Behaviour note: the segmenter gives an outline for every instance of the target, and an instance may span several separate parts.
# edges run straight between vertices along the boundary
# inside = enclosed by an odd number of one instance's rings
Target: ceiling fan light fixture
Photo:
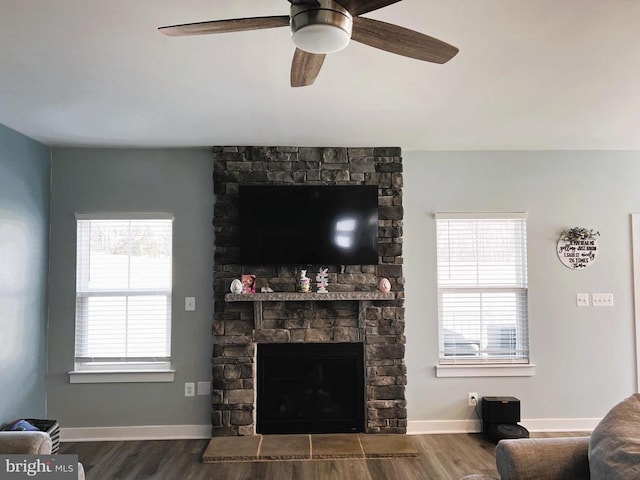
[[[346,9],[331,0],[320,0],[320,7],[292,6],[291,19],[291,27],[293,42],[300,49],[306,52],[317,54],[326,54],[338,52],[346,47],[350,43],[353,22],[352,17]]]
[[[339,28],[329,25],[317,24],[319,25],[310,25],[299,30],[293,34],[293,40],[296,46],[302,50],[310,53],[319,54],[326,54],[338,52],[346,47],[349,43],[351,37],[349,33]]]

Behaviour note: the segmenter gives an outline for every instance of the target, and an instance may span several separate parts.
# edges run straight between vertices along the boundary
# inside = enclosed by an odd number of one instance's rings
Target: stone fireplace
[[[256,431],[257,364],[256,352],[258,344],[334,344],[362,343],[364,387],[363,430],[367,433],[406,433],[404,303],[402,264],[402,162],[400,148],[219,147],[214,149],[214,225],[215,236],[212,409],[212,436],[254,435]],[[361,184],[378,186],[379,214],[379,265],[252,266],[238,264],[238,187],[245,184],[293,185],[298,184],[334,185]],[[296,293],[296,282],[301,266],[313,277],[320,266],[329,268],[329,293]],[[231,281],[247,273],[256,274],[257,291],[268,284],[275,292],[249,295],[228,294]],[[376,290],[380,277],[389,278],[392,288],[391,294],[384,294]]]

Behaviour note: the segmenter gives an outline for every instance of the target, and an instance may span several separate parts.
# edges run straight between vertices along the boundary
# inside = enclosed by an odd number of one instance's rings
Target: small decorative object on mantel
[[[560,260],[565,266],[571,269],[583,269],[592,265],[595,261],[598,251],[598,244],[596,238],[600,233],[596,231],[582,227],[574,227],[562,231],[557,244],[557,253]]]
[[[230,292],[234,294],[238,294],[242,293],[243,287],[242,283],[240,279],[234,279],[231,283],[230,288]]]
[[[327,288],[328,284],[328,268],[320,268],[318,274],[316,275],[317,289],[317,293],[326,293],[328,292]]]
[[[389,280],[386,278],[381,278],[378,283],[378,290],[381,292],[385,293],[389,293],[391,289],[391,285]]]
[[[303,293],[308,293],[310,290],[310,283],[311,279],[308,277],[306,277],[307,270],[301,270],[300,272],[299,287],[299,291]]]
[[[256,276],[252,274],[241,275],[242,281],[242,293],[245,294],[251,294],[255,293],[255,282]]]
[[[261,293],[273,293],[274,291],[273,289],[267,286],[265,287],[261,287]]]

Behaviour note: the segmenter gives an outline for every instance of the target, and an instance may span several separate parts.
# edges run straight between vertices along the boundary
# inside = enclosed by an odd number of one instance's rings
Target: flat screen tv
[[[355,185],[351,186],[260,186],[240,186],[239,194],[240,242],[240,263],[252,265],[333,265],[378,264],[378,186]]]

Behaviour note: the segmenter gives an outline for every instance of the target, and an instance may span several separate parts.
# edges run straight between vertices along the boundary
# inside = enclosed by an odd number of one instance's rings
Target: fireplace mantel
[[[229,302],[250,301],[248,302],[281,301],[347,301],[354,300],[358,301],[363,300],[391,300],[395,299],[395,292],[385,292],[338,292],[316,293],[309,292],[307,293],[282,292],[244,294],[237,294],[227,293],[225,296],[225,301]]]
[[[376,291],[369,292],[338,292],[316,293],[310,292],[306,293],[288,292],[257,293],[249,294],[235,294],[229,293],[225,294],[225,301],[230,302],[254,302],[254,324],[256,330],[261,330],[263,321],[263,302],[302,301],[359,301],[358,325],[361,333],[363,332],[365,323],[366,308],[375,300],[384,301],[394,300],[396,296],[394,292],[387,293]]]

